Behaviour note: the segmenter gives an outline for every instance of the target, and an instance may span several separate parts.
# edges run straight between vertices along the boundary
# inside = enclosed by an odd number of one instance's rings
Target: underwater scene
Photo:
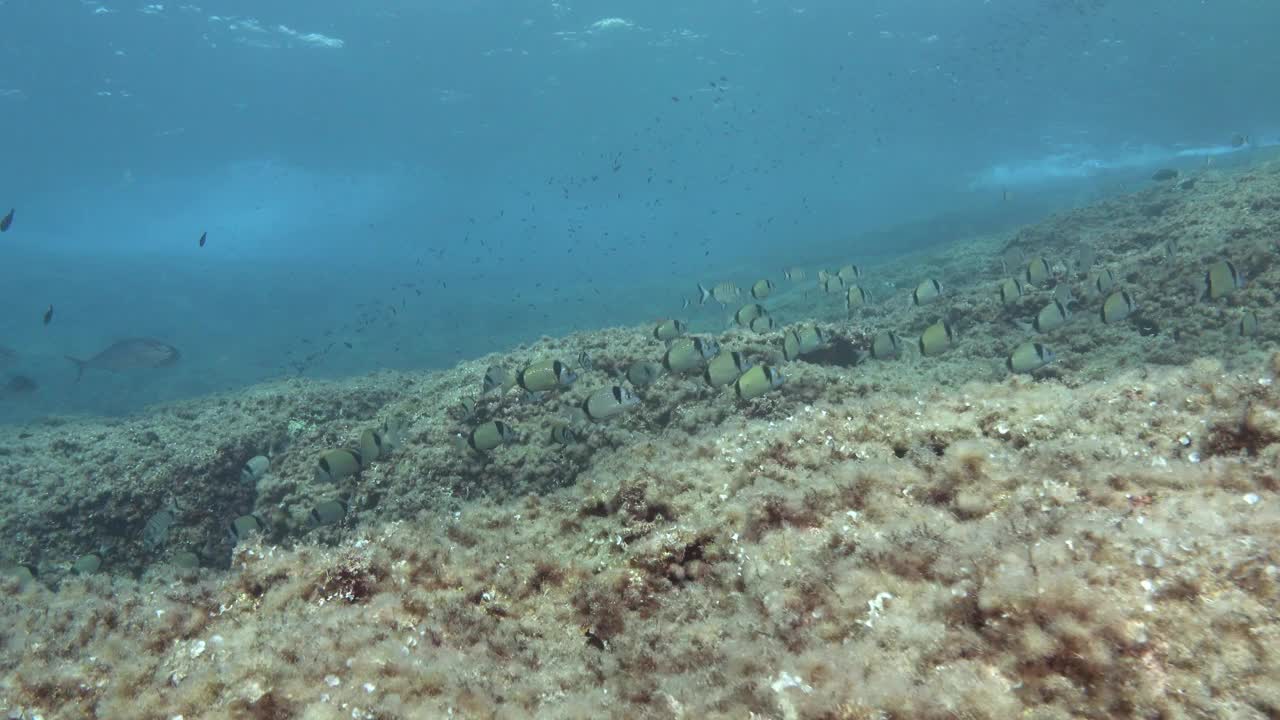
[[[628,2],[407,0],[153,3],[106,0],[1,0],[0,138],[0,716],[11,720],[98,719],[913,719],[1280,718],[1280,92],[1280,5],[1252,0],[944,0]]]

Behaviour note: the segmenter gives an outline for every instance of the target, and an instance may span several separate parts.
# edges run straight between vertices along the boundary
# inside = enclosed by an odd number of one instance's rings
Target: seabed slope
[[[167,406],[127,420],[55,419],[7,429],[0,447],[0,525],[11,564],[0,588],[0,705],[14,717],[97,718],[958,718],[1280,718],[1280,411],[1276,247],[1280,232],[1280,167],[1268,163],[1236,174],[1204,173],[1190,189],[1169,184],[1050,219],[1008,237],[979,239],[874,272],[886,298],[848,319],[841,299],[791,287],[767,303],[780,321],[816,320],[834,336],[829,350],[783,364],[778,333],[721,332],[721,345],[782,368],[789,380],[780,390],[744,403],[693,378],[662,378],[632,413],[592,428],[581,443],[561,447],[547,437],[555,416],[663,348],[638,327],[553,338],[439,373],[384,373],[334,384],[295,379]],[[1046,287],[1005,308],[993,294],[1007,247],[1050,258],[1062,282],[1084,285],[1069,264],[1085,240],[1142,305],[1134,321],[1106,326],[1094,317],[1099,299],[1083,297],[1074,321],[1040,338],[1060,359],[1035,375],[1008,375],[1002,358],[1028,335],[1016,325],[1049,301]],[[455,402],[476,395],[486,367],[558,356],[571,363],[585,349],[596,365],[560,396],[529,404],[513,394],[480,397],[475,419],[463,419]],[[387,457],[336,483],[315,478],[319,452],[356,442],[362,431],[398,418],[407,431]],[[941,357],[859,361],[868,336],[891,327],[907,342],[938,317],[958,328],[957,344]],[[479,457],[455,447],[453,433],[490,418],[510,423],[522,440]],[[1207,263],[1222,257],[1248,273],[1249,285],[1212,304],[1191,297]],[[904,290],[929,275],[942,280],[949,294],[935,307],[908,307]],[[161,545],[143,545],[143,525],[172,501],[176,519]],[[268,529],[232,548],[227,521],[255,511]],[[336,497],[350,509],[338,525],[308,527],[310,508]],[[1245,308],[1259,313],[1261,335],[1242,339],[1233,329]],[[243,463],[259,453],[272,457],[262,478],[241,480]],[[75,575],[70,565],[87,552],[103,557],[98,573]],[[184,570],[171,561],[181,551],[196,552],[203,567]]]

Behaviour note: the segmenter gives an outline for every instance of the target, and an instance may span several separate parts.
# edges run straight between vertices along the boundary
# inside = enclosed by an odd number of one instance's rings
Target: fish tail
[[[76,365],[77,373],[76,381],[79,382],[83,375],[83,372],[87,364],[87,361],[81,360],[71,356],[67,355],[66,359],[70,361]]]

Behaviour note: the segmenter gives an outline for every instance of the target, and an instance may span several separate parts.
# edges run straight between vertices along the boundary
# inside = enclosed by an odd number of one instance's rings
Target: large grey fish
[[[180,357],[179,351],[171,345],[149,338],[132,338],[116,342],[88,360],[83,360],[67,356],[77,367],[77,381],[82,376],[85,369],[100,369],[118,372],[124,370],[165,367],[176,363]]]

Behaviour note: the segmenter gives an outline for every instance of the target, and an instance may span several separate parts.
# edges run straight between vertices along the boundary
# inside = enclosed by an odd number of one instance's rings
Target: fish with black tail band
[[[476,410],[476,402],[473,398],[463,397],[456,403],[455,408],[458,416],[463,420],[469,420],[474,418]]]
[[[1055,355],[1050,349],[1040,343],[1024,342],[1014,349],[1006,361],[1006,367],[1013,373],[1028,373],[1045,366],[1055,360]]]
[[[873,337],[870,349],[870,354],[872,358],[879,360],[888,360],[896,358],[901,354],[901,343],[897,335],[891,331],[881,331]]]
[[[922,332],[918,340],[918,348],[922,356],[929,357],[939,355],[951,347],[955,339],[954,328],[944,320],[939,321],[931,325]]]
[[[1201,284],[1200,295],[1202,299],[1216,300],[1226,296],[1245,286],[1245,276],[1230,261],[1220,260],[1210,265],[1206,271],[1204,278]]]
[[[602,421],[619,415],[640,404],[640,399],[624,386],[614,385],[614,386],[602,388],[594,392],[585,399],[580,406],[590,421]]]
[[[827,344],[830,338],[827,333],[817,326],[811,324],[801,326],[795,329],[795,333],[800,345],[800,352],[802,355],[819,350]]]
[[[626,372],[627,379],[634,387],[645,387],[655,382],[663,374],[664,370],[663,366],[654,362],[641,361],[630,364]]]
[[[704,380],[710,387],[717,388],[732,383],[744,372],[753,366],[742,353],[735,351],[727,353],[722,353],[709,362],[703,373]]]
[[[837,274],[846,285],[853,285],[862,275],[861,269],[856,264],[846,264],[837,270]]]
[[[1005,249],[1001,257],[1001,263],[1003,274],[1011,276],[1018,274],[1022,271],[1026,260],[1025,255],[1020,248],[1012,247]]]
[[[235,518],[230,524],[228,529],[231,537],[236,544],[243,542],[255,534],[265,533],[268,527],[261,517],[255,514],[247,514]]]
[[[683,336],[687,333],[688,328],[687,324],[680,320],[676,319],[669,319],[658,323],[653,330],[652,335],[655,339],[665,342],[670,341]]]
[[[335,482],[351,476],[359,474],[363,466],[363,460],[359,451],[346,448],[337,448],[323,452],[318,460],[318,475],[320,479]]]
[[[1256,337],[1260,332],[1260,323],[1257,312],[1250,310],[1244,312],[1237,324],[1237,333],[1242,337]]]
[[[797,359],[800,355],[800,342],[794,330],[788,329],[783,336],[783,355],[785,360],[789,362]]]
[[[829,274],[821,281],[821,285],[825,292],[830,293],[839,293],[844,291],[847,285],[844,279],[839,274]]]
[[[871,295],[865,288],[856,285],[848,288],[846,295],[846,309],[851,312],[855,309],[871,303]]]
[[[784,270],[783,273],[785,279],[792,282],[799,282],[806,279],[806,273],[804,269],[797,267],[792,267]]]
[[[264,456],[255,456],[247,461],[243,467],[241,473],[241,480],[243,483],[250,484],[257,482],[266,472],[269,468],[270,462],[268,458]]]
[[[594,369],[594,361],[591,355],[588,351],[584,350],[578,353],[577,358],[578,368],[582,371],[590,371]]]
[[[362,464],[366,464],[377,460],[386,455],[389,449],[385,447],[381,433],[372,429],[367,429],[362,432],[358,443],[359,455]]]
[[[752,285],[751,292],[752,297],[757,300],[762,300],[768,297],[775,287],[774,283],[770,280],[766,279],[761,279]]]
[[[785,376],[775,368],[765,365],[757,365],[750,368],[734,381],[733,386],[736,397],[741,400],[750,400],[761,396],[774,389],[781,387],[785,381]]]
[[[789,363],[802,355],[807,355],[826,346],[829,339],[818,325],[800,325],[800,327],[789,329],[782,337],[782,355]]]
[[[734,282],[726,281],[717,284],[712,290],[712,297],[723,306],[741,297],[741,290]]]
[[[1088,285],[1089,294],[1100,297],[1104,296],[1112,290],[1117,284],[1117,280],[1113,271],[1108,268],[1102,268],[1091,276]]]
[[[919,306],[924,306],[935,302],[941,298],[943,293],[943,285],[935,279],[930,278],[923,281],[913,290],[911,298],[914,305]]]
[[[1033,321],[1032,325],[1036,332],[1047,333],[1064,326],[1070,319],[1071,313],[1064,303],[1056,299],[1042,308]]]
[[[734,282],[726,281],[717,284],[710,290],[706,289],[702,284],[698,284],[698,288],[700,296],[699,304],[701,305],[706,303],[708,299],[713,299],[724,307],[741,296],[741,290]]]
[[[1111,292],[1104,301],[1099,310],[1100,319],[1105,324],[1109,324],[1122,321],[1129,317],[1138,307],[1136,300],[1124,289]]]
[[[578,433],[573,426],[566,422],[558,422],[551,427],[550,434],[550,439],[553,443],[567,446],[575,444],[580,440]]]
[[[768,314],[764,307],[756,303],[751,303],[741,307],[734,315],[734,319],[737,324],[743,327],[749,327],[754,320],[760,317]]]
[[[1084,274],[1090,270],[1096,261],[1097,253],[1095,248],[1090,243],[1082,243],[1077,250],[1075,262],[1075,269],[1077,273]]]
[[[534,393],[549,391],[558,388],[567,387],[577,380],[577,375],[559,360],[545,360],[533,363],[518,372],[516,378],[517,384],[523,389],[529,392]]]
[[[397,415],[388,418],[382,423],[380,433],[385,451],[390,451],[402,445],[406,435],[406,424],[403,418]]]
[[[141,534],[141,538],[144,549],[148,552],[154,552],[163,546],[167,541],[170,530],[177,521],[177,507],[171,499],[168,504],[151,515],[145,523]]]
[[[823,330],[815,325],[809,324],[790,329],[784,335],[783,349],[784,357],[787,361],[792,361],[803,355],[819,350],[827,344],[829,338]]]
[[[752,320],[750,324],[750,328],[753,332],[760,333],[765,333],[773,330],[775,326],[775,322],[771,316],[767,315],[762,315]]]
[[[482,382],[482,393],[487,393],[498,390],[504,393],[515,385],[515,378],[510,372],[498,365],[492,365],[487,369]]]
[[[1014,303],[1024,295],[1024,287],[1022,282],[1016,278],[1007,278],[1000,284],[999,294],[1002,305],[1009,305]]]
[[[675,373],[683,373],[701,369],[712,358],[719,354],[719,343],[712,339],[694,338],[679,338],[669,347],[663,358],[663,366],[669,371]]]
[[[1023,279],[1026,284],[1036,287],[1045,287],[1052,276],[1050,267],[1046,259],[1042,257],[1037,257],[1030,260],[1025,267],[1023,275]]]
[[[348,512],[348,507],[344,502],[334,499],[319,502],[312,508],[308,516],[308,525],[313,528],[336,524],[342,521]]]
[[[495,449],[503,445],[513,443],[518,440],[517,434],[505,423],[495,420],[480,425],[472,429],[463,439],[465,446],[477,452],[484,453]]]

